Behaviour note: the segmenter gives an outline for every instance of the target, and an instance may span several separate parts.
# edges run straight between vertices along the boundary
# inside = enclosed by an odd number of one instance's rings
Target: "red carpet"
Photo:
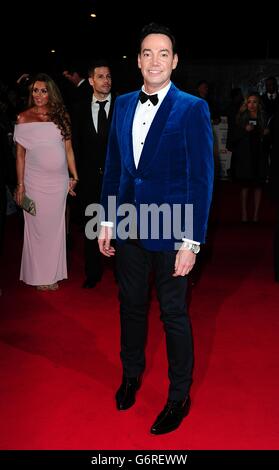
[[[8,218],[5,254],[1,262],[1,285],[3,292],[0,302],[1,313],[0,318],[0,404],[1,422],[0,449],[251,449],[279,449],[279,409],[278,404],[279,382],[278,364],[279,350],[279,285],[273,282],[272,261],[272,247],[273,215],[266,200],[263,210],[264,222],[255,226],[241,226],[237,221],[237,192],[227,183],[223,183],[218,194],[221,211],[221,221],[209,235],[210,256],[204,265],[198,280],[191,290],[189,299],[195,346],[195,365],[192,392],[192,408],[189,415],[177,431],[164,436],[152,436],[148,431],[154,419],[165,403],[168,383],[164,337],[155,292],[153,296],[147,350],[147,367],[136,404],[130,411],[120,412],[115,409],[114,394],[121,379],[121,369],[119,357],[119,326],[117,292],[110,266],[107,266],[103,280],[94,290],[80,289],[83,278],[83,266],[80,234],[75,230],[69,270],[69,280],[62,282],[58,292],[39,292],[18,281],[21,246],[16,218],[12,215]]]

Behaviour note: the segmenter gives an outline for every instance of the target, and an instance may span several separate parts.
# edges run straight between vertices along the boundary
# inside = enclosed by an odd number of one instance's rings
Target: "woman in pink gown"
[[[20,279],[27,284],[35,286],[40,290],[55,290],[59,287],[57,281],[67,278],[65,220],[65,210],[67,193],[75,195],[74,189],[78,180],[71,140],[71,132],[70,121],[65,109],[60,92],[53,80],[47,74],[40,74],[35,77],[30,87],[29,108],[19,115],[14,133],[17,149],[17,174],[18,182],[16,192],[16,202],[21,206],[24,194],[33,200],[36,206],[36,215],[34,216],[24,211],[24,239],[20,275]],[[69,179],[69,170],[72,176]]]

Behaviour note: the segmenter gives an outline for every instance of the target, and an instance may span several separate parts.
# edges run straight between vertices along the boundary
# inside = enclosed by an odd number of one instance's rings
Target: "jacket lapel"
[[[112,95],[111,100],[111,101],[108,117],[108,121],[111,122],[112,118],[114,105],[115,99],[114,95]]]
[[[161,104],[159,109],[153,121],[146,138],[139,163],[138,168],[135,167],[133,150],[132,131],[133,122],[135,111],[138,101],[139,91],[132,93],[125,116],[123,118],[123,125],[121,128],[121,142],[120,146],[122,150],[122,154],[124,157],[125,166],[134,177],[147,173],[155,158],[157,149],[160,143],[160,137],[169,118],[169,115],[174,102],[175,96],[177,92],[177,88],[172,84],[169,91]],[[129,137],[127,140],[127,133]]]
[[[95,134],[94,135],[98,134],[97,133],[94,124],[92,114],[92,106],[91,101],[88,101],[86,104],[86,108],[84,108],[85,113],[84,114],[85,118],[84,121],[86,124],[87,122],[89,135]]]
[[[132,132],[133,121],[136,108],[138,101],[139,90],[138,92],[133,93],[131,98],[125,115],[123,118],[123,126],[121,126],[121,142],[120,146],[123,150],[122,155],[124,155],[124,162],[126,167],[131,174],[135,177],[137,173],[137,170],[135,166],[133,149]],[[130,137],[127,139],[127,135]]]
[[[160,137],[162,134],[169,117],[174,102],[174,98],[177,90],[173,84],[169,91],[161,104],[159,109],[157,112],[147,135],[141,155],[139,163],[137,170],[137,174],[143,175],[147,173],[156,155],[157,149],[160,144]]]

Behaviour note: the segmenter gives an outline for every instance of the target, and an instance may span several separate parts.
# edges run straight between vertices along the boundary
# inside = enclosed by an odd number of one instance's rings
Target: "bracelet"
[[[77,178],[72,178],[74,182],[75,181],[78,182],[80,180]]]
[[[25,184],[23,183],[17,183],[17,186],[23,186]]]

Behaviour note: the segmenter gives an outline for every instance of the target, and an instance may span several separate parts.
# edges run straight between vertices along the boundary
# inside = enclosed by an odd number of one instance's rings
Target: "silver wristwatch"
[[[194,254],[198,254],[200,251],[200,245],[184,241],[182,246],[188,250],[194,253]]]

